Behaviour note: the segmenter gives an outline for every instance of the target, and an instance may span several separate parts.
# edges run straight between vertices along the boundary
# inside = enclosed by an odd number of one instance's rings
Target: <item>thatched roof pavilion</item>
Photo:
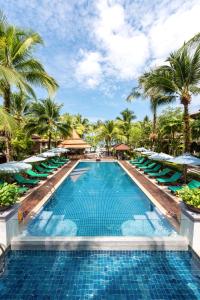
[[[87,148],[91,148],[92,147],[88,144],[82,139],[80,137],[75,130],[73,130],[71,136],[65,140],[61,142],[58,146],[59,147],[61,147],[69,149],[83,149],[83,150]]]

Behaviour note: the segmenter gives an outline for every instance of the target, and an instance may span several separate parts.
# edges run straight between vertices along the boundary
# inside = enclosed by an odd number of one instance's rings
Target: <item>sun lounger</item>
[[[138,168],[142,170],[143,169],[149,169],[153,168],[156,164],[157,163],[150,163],[150,164],[146,166],[142,166]]]
[[[38,172],[45,173],[53,173],[54,171],[54,170],[41,167],[40,165],[34,165],[34,167]]]
[[[19,184],[24,185],[24,184],[27,185],[25,184],[30,185],[37,185],[39,182],[39,180],[33,179],[28,179],[19,174],[14,174],[14,178]]]
[[[187,185],[175,186],[168,186],[168,189],[172,192],[174,193],[180,190],[184,187],[187,186],[189,189],[200,188],[200,182],[196,180],[194,180],[190,181]]]
[[[137,168],[140,168],[144,166],[145,167],[147,167],[148,164],[152,162],[150,160],[146,160],[144,163],[135,165]]]
[[[140,160],[136,162],[132,162],[130,163],[134,165],[144,163],[145,159],[145,157],[141,157],[143,158],[140,158]]]
[[[54,165],[54,166],[46,164],[47,163],[42,162],[41,164],[44,168],[49,169],[54,169],[54,170],[58,168],[58,167]]]
[[[158,178],[156,179],[158,183],[174,183],[178,181],[182,176],[182,173],[178,172],[176,172],[169,178]]]
[[[146,174],[153,172],[151,173],[155,172],[160,171],[158,170],[162,167],[161,166],[160,164],[157,164],[154,168],[150,169],[148,167],[145,169],[143,169],[144,173],[148,173]]]
[[[170,168],[166,168],[161,171],[159,172],[150,172],[147,174],[151,177],[159,177],[164,176],[171,172],[172,170]]]
[[[24,172],[31,177],[36,178],[47,178],[48,176],[48,174],[44,173],[38,174],[40,173],[37,173],[32,170],[28,170]]]

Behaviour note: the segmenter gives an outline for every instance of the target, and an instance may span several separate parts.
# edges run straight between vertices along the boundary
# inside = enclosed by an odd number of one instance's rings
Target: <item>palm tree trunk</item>
[[[50,151],[51,147],[51,141],[52,137],[51,133],[49,133],[48,144],[48,148]]]
[[[12,161],[12,152],[11,143],[10,136],[6,134],[5,136],[5,140],[6,154],[6,160],[8,163],[11,159]]]
[[[190,152],[190,119],[189,114],[188,103],[183,103],[184,107],[184,113],[183,117],[184,123],[184,152],[187,153],[185,152]]]
[[[153,133],[156,134],[157,119],[157,112],[156,107],[154,107],[153,112]]]
[[[8,113],[9,111],[10,113],[11,99],[11,90],[9,85],[7,86],[6,86],[3,93],[4,103],[4,107]]]

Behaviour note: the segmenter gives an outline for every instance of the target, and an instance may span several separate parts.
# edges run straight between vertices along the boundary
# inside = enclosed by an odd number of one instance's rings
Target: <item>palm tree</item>
[[[100,130],[100,132],[99,137],[103,139],[104,139],[108,153],[109,156],[110,154],[110,150],[112,143],[115,139],[117,139],[119,132],[118,128],[113,120],[109,120],[107,121],[101,125]]]
[[[37,33],[33,32],[29,32],[18,28],[14,26],[9,25],[5,19],[4,15],[0,15],[0,91],[3,97],[4,101],[4,106],[7,111],[10,111],[11,103],[11,89],[13,85],[19,87],[22,91],[35,96],[32,85],[40,86],[46,88],[50,94],[54,92],[58,86],[56,82],[53,78],[48,75],[43,66],[38,60],[33,57],[33,51],[36,45],[43,43],[42,38]]]
[[[5,142],[6,152],[6,158],[9,162],[12,156],[10,144],[11,137],[14,133],[16,128],[16,124],[14,118],[8,114],[6,110],[2,107],[0,107],[0,134],[3,138]]]
[[[154,87],[158,89],[163,93],[168,96],[179,97],[180,101],[184,108],[184,113],[183,117],[184,123],[184,151],[189,153],[190,149],[190,129],[190,125],[189,106],[191,102],[192,95],[199,94],[200,90],[199,83],[200,85],[200,44],[194,48],[190,45],[186,44],[178,50],[170,54],[167,60],[169,65],[165,65],[155,69],[149,77],[148,82],[148,87]]]
[[[153,87],[151,87],[148,80],[151,75],[151,72],[147,73],[143,74],[145,75],[140,76],[138,81],[139,85],[137,87],[133,88],[131,92],[128,96],[126,100],[131,101],[137,98],[151,99],[150,100],[150,106],[153,116],[153,125],[152,132],[150,136],[153,142],[152,148],[154,148],[155,142],[157,138],[157,111],[158,107],[164,104],[169,103],[175,100],[175,97],[174,97],[170,95],[165,95],[158,90],[157,88]]]
[[[34,102],[30,108],[30,111],[31,117],[25,127],[25,130],[27,130],[29,134],[36,133],[43,135],[47,135],[48,137],[48,149],[50,149],[53,136],[57,134],[58,132],[61,136],[65,137],[69,136],[71,133],[72,128],[71,127],[71,123],[65,122],[61,122],[60,119],[60,110],[62,106],[56,103],[52,100],[48,98],[48,99],[37,101],[39,102]]]
[[[31,98],[27,96],[27,94],[22,93],[24,92],[21,92],[17,93],[12,93],[11,98],[11,109],[10,113],[12,114],[15,119],[18,125],[22,125],[20,124],[24,121],[24,117],[29,113],[30,104],[30,100]]]
[[[120,114],[121,114],[121,116],[116,118],[119,122],[118,123],[120,130],[121,128],[122,134],[126,137],[127,141],[127,144],[129,144],[131,131],[132,123],[133,120],[137,118],[136,117],[133,111],[132,111],[127,108],[128,109],[123,110]]]
[[[87,130],[88,132],[89,126],[89,120],[87,118],[83,118],[81,114],[78,114],[74,116],[74,127],[79,135],[81,136],[79,137],[83,137],[83,135]]]

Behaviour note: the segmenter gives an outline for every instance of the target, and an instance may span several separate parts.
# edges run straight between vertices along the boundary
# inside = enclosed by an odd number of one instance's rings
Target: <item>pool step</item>
[[[178,236],[166,237],[76,237],[27,237],[21,236],[13,238],[11,242],[11,250],[60,250],[64,251],[75,250],[121,250],[150,250],[154,251],[156,250],[160,251],[163,250],[186,251],[188,250],[188,242],[186,238],[176,235]]]

